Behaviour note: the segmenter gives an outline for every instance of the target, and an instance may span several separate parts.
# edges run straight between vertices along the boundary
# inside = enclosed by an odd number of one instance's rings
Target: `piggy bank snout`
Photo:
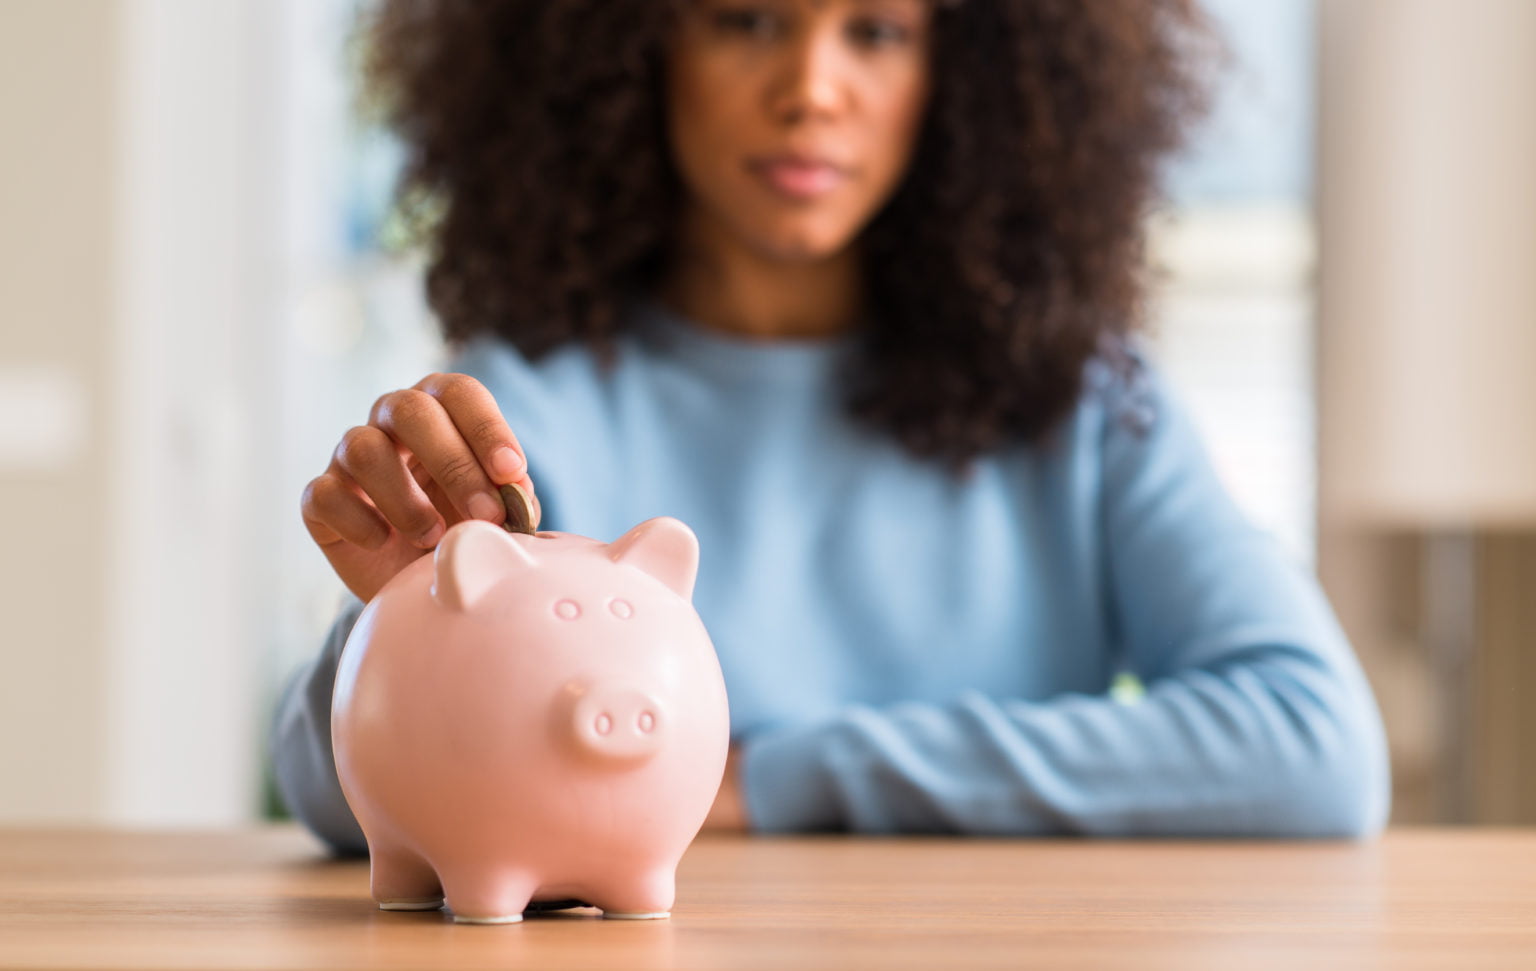
[[[572,708],[569,727],[578,748],[586,754],[606,761],[635,762],[649,759],[659,751],[667,734],[668,716],[655,696],[636,689],[607,685],[595,685],[583,693]]]

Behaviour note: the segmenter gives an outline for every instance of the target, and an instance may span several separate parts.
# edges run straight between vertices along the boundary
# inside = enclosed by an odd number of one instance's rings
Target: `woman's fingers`
[[[469,443],[455,421],[438,397],[419,387],[389,393],[377,399],[370,417],[370,425],[380,429],[417,459],[463,517],[500,521],[503,511],[498,492],[479,455]],[[484,430],[491,420],[483,412],[462,417],[475,425],[473,434],[483,442],[488,437]],[[501,421],[493,402],[491,406],[497,422]],[[398,488],[398,483],[390,482],[390,488]]]
[[[341,541],[370,551],[380,549],[388,540],[391,526],[367,499],[360,487],[334,464],[327,472],[311,481],[306,487],[301,502],[302,517],[313,540],[323,549],[329,549]]]
[[[301,505],[305,525],[350,590],[366,601],[396,573],[437,544],[447,527],[470,517],[502,524],[508,519],[499,486],[515,482],[530,498],[536,528],[541,512],[522,447],[502,416],[493,395],[471,376],[434,372],[413,387],[384,394],[373,405],[368,424],[349,429],[336,448],[329,469],[306,486]]]
[[[534,501],[536,527],[538,520],[538,506],[533,482],[529,476],[525,454],[519,441],[504,419],[493,396],[481,383],[468,375],[438,372],[423,379],[414,387],[431,395],[440,402],[466,443],[474,452],[499,496],[499,485],[516,484]]]
[[[514,482],[526,477],[527,461],[521,445],[502,415],[493,395],[477,380],[467,375],[452,373],[432,373],[414,386],[438,400],[495,485]]]
[[[377,426],[367,425],[353,427],[345,433],[333,456],[333,466],[358,487],[387,522],[411,543],[421,548],[432,548],[446,527],[432,501],[409,473],[392,438]]]

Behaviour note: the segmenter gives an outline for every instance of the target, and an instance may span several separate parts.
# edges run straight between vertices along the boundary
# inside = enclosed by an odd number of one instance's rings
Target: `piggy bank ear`
[[[608,554],[615,562],[635,566],[659,580],[686,599],[691,599],[699,562],[699,546],[695,535],[688,526],[675,518],[663,516],[650,519],[634,527],[608,546]]]
[[[435,550],[434,580],[430,595],[447,609],[470,611],[493,587],[510,573],[537,565],[534,557],[503,528],[484,520],[467,520],[449,528]]]

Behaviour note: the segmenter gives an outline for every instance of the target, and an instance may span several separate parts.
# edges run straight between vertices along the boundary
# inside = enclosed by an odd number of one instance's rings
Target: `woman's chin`
[[[856,232],[852,230],[829,230],[826,226],[802,225],[798,226],[779,226],[768,232],[757,234],[755,248],[764,257],[773,261],[791,263],[811,263],[824,261],[840,254],[846,249]]]

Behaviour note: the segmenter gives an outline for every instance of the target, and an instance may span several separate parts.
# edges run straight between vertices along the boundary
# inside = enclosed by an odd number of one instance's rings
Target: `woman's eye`
[[[778,17],[770,11],[754,8],[728,8],[716,10],[711,17],[711,23],[718,32],[765,40],[777,34],[782,26]]]
[[[876,47],[893,45],[905,43],[910,37],[910,31],[902,25],[894,22],[872,18],[860,18],[849,25],[849,34],[855,42],[863,46]]]

